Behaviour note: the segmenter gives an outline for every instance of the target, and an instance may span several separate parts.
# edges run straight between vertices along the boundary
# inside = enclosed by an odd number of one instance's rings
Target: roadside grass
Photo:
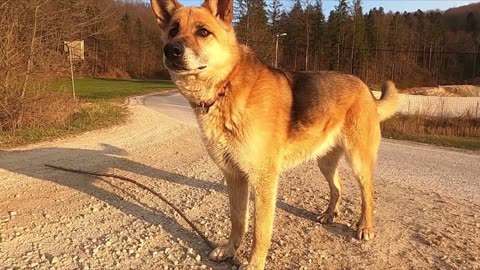
[[[400,140],[405,140],[412,141],[429,144],[440,146],[452,147],[469,150],[480,150],[480,138],[472,137],[451,137],[445,136],[423,135],[417,135],[397,134],[393,134],[385,135],[384,133],[384,137]]]
[[[12,129],[0,129],[0,148],[9,148],[67,136],[124,123],[128,117],[127,109],[118,105],[123,102],[124,98],[134,95],[140,95],[174,89],[174,85],[171,81],[157,80],[116,79],[102,78],[79,78],[75,80],[76,95],[80,101],[76,103],[71,98],[71,81],[67,79],[49,83],[43,93],[39,95],[42,99],[36,98],[32,102],[23,104],[22,107],[31,109],[22,112],[23,125]]]
[[[444,117],[431,117],[416,114],[418,115],[398,115],[387,120],[381,124],[383,137],[396,139],[413,141],[441,146],[453,147],[462,149],[473,150],[480,150],[480,119],[467,116],[463,117],[454,117],[450,118]]]
[[[111,100],[124,98],[133,95],[138,95],[169,90],[176,88],[171,81],[159,80],[147,80],[125,79],[93,78],[77,78],[75,82],[76,95],[81,99],[94,100],[104,99],[105,100]],[[58,91],[61,91],[66,93],[70,93],[72,88],[70,80],[63,80],[52,83],[53,88]]]
[[[14,134],[7,132],[0,133],[0,149],[5,149],[14,147],[62,137],[69,135],[76,135],[84,132],[107,127],[123,123],[127,120],[129,114],[126,108],[103,101],[81,104],[79,110],[73,113],[65,125],[57,125],[41,127],[18,129]]]

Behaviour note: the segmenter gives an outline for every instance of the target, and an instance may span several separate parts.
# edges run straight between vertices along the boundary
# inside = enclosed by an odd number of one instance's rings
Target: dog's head
[[[233,0],[206,0],[201,7],[184,7],[175,0],[151,0],[152,7],[163,33],[164,51],[164,63],[174,81],[184,95],[192,101],[205,101],[213,98],[214,93],[210,93],[205,84],[215,85],[225,79],[234,67],[236,54],[237,44],[232,24],[233,8]]]

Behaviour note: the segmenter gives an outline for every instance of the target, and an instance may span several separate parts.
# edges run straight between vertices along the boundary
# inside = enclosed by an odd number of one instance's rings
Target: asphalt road
[[[380,147],[376,173],[385,181],[392,181],[403,185],[434,190],[444,195],[480,202],[480,152],[470,152],[410,142],[384,139]],[[147,107],[168,116],[189,124],[196,125],[196,119],[186,99],[176,92],[165,93],[147,96],[143,100],[143,104]]]

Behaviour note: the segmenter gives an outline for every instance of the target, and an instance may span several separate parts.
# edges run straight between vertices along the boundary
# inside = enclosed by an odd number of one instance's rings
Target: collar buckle
[[[223,86],[223,91],[219,93],[218,94],[214,101],[210,103],[205,102],[201,102],[197,104],[196,103],[196,108],[199,108],[200,112],[204,114],[207,114],[209,111],[210,107],[212,107],[218,100],[220,98],[225,96],[225,93],[229,85],[229,82]]]
[[[200,104],[200,108],[201,112],[205,114],[208,113],[210,106],[207,106],[205,102],[201,102]]]

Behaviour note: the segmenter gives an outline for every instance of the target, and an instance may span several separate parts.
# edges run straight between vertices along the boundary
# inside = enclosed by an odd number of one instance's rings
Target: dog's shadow
[[[127,153],[122,149],[104,144],[102,150],[91,150],[71,148],[42,148],[30,150],[0,151],[0,168],[19,174],[65,186],[89,195],[103,201],[127,214],[152,224],[159,224],[173,237],[178,238],[199,250],[209,250],[205,243],[189,229],[181,225],[173,218],[159,210],[146,205],[135,199],[136,203],[126,200],[120,195],[131,194],[120,186],[107,182],[116,192],[104,189],[93,183],[99,179],[93,176],[75,174],[44,167],[48,164],[70,167],[74,164],[73,169],[81,169],[103,174],[114,168],[159,180],[163,180],[195,188],[217,191],[226,195],[226,187],[222,184],[193,178],[144,165],[124,157]],[[296,216],[314,221],[317,217],[317,214],[278,200],[278,208]],[[343,228],[339,229],[334,225],[329,225],[325,227],[333,233],[350,236],[352,232]],[[82,164],[90,164],[83,167]]]

